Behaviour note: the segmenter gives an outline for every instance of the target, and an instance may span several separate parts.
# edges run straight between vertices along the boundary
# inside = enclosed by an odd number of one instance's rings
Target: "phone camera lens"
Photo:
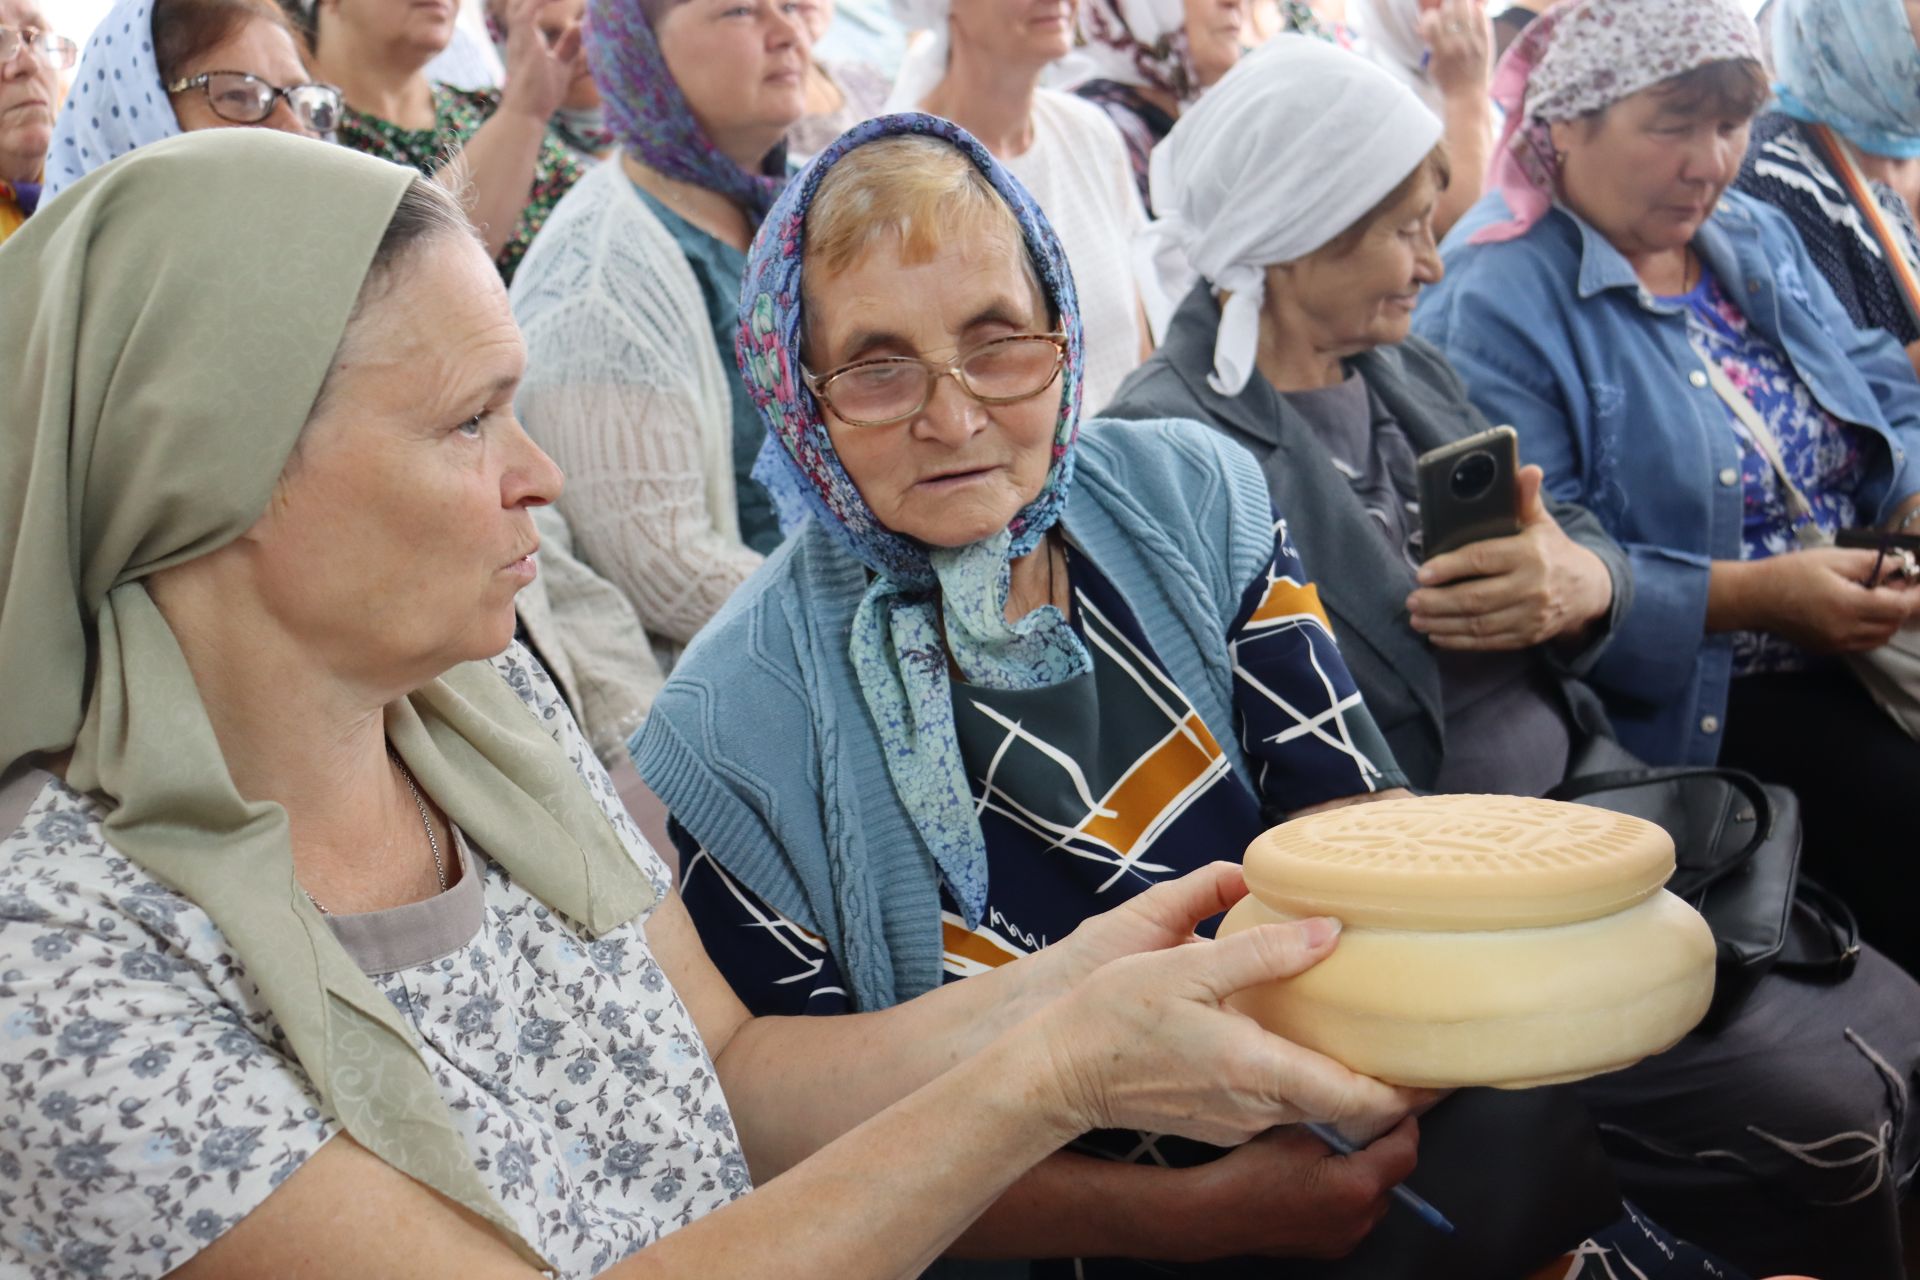
[[[1452,497],[1461,502],[1473,502],[1485,496],[1493,485],[1499,469],[1492,454],[1484,451],[1476,451],[1460,459],[1449,475],[1449,486]]]

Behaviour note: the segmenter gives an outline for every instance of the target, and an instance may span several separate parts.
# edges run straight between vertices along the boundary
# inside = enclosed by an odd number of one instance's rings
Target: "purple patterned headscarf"
[[[1642,90],[1714,62],[1748,59],[1764,63],[1758,30],[1738,0],[1562,0],[1528,25],[1497,66],[1491,91],[1506,120],[1489,169],[1488,185],[1504,195],[1512,217],[1479,230],[1470,240],[1476,244],[1511,240],[1526,234],[1551,208],[1560,175],[1549,126],[1599,111]]]
[[[666,6],[642,4],[642,0],[591,0],[583,37],[590,69],[602,97],[606,126],[620,145],[658,173],[723,194],[758,219],[763,218],[786,183],[784,143],[769,154],[761,173],[751,173],[717,149],[706,135],[664,61],[648,10]]]
[[[781,506],[784,521],[808,517],[875,574],[850,630],[849,655],[880,738],[896,790],[935,859],[970,928],[978,923],[986,898],[986,850],[957,746],[947,660],[949,656],[971,683],[997,689],[1049,687],[1091,669],[1090,659],[1065,615],[1049,604],[1010,624],[1004,616],[1012,561],[1033,551],[1062,514],[1071,482],[1081,397],[1083,342],[1074,285],[1061,243],[1029,194],[966,130],[938,116],[910,113],[880,117],[857,125],[819,154],[781,195],[751,246],[742,285],[736,353],[749,395],[770,426],[755,473]],[[933,548],[883,526],[837,457],[818,404],[799,376],[803,322],[802,273],[806,217],[823,178],[850,152],[875,140],[905,135],[944,141],[970,160],[1010,209],[1068,346],[1049,473],[1038,494],[995,536],[961,548]]]

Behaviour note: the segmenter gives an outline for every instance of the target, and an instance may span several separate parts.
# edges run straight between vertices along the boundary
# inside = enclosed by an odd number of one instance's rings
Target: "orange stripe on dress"
[[[1269,586],[1267,593],[1249,619],[1250,623],[1271,622],[1310,613],[1331,631],[1330,622],[1320,600],[1316,585],[1310,582],[1302,584],[1285,579],[1276,579]]]
[[[1021,957],[1019,953],[980,933],[968,931],[963,927],[950,921],[942,921],[943,949],[947,956],[988,967],[997,967]]]
[[[1103,807],[1112,811],[1112,816],[1095,816],[1081,828],[1087,835],[1101,840],[1124,855],[1130,853],[1134,842],[1157,821],[1166,808],[1209,772],[1222,754],[1217,742],[1196,713],[1189,713],[1183,722],[1183,732],[1175,732],[1139,761],[1125,779],[1104,798]]]

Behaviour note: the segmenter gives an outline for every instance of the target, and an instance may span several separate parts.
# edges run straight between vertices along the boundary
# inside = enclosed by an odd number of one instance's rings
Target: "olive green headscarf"
[[[355,1139],[395,1167],[488,1218],[534,1258],[480,1178],[407,1026],[348,956],[295,882],[285,810],[236,792],[184,656],[141,579],[230,543],[262,514],[330,366],[378,243],[413,172],[340,148],[264,130],[212,130],[153,144],[95,172],[42,211],[0,249],[0,669],[9,674],[0,723],[0,773],[37,752],[73,751],[66,781],[106,803],[110,844],[208,911],[270,1007],[321,1097]],[[489,665],[458,667],[385,711],[389,736],[426,791],[526,889],[594,934],[630,920],[653,903],[653,890],[556,743]]]

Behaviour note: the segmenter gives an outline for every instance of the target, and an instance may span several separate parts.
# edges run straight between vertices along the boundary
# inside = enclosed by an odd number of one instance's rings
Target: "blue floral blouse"
[[[1693,291],[1669,300],[1686,306],[1689,337],[1703,357],[1714,360],[1752,404],[1772,432],[1784,465],[1812,509],[1815,522],[1828,533],[1858,524],[1857,495],[1865,470],[1861,433],[1823,410],[1777,346],[1755,331],[1711,270],[1705,270]],[[1785,493],[1768,461],[1730,405],[1725,418],[1742,450],[1740,470],[1744,502],[1741,559],[1758,560],[1798,549]],[[1802,670],[1809,660],[1803,649],[1771,633],[1741,632],[1733,636],[1733,674]]]

